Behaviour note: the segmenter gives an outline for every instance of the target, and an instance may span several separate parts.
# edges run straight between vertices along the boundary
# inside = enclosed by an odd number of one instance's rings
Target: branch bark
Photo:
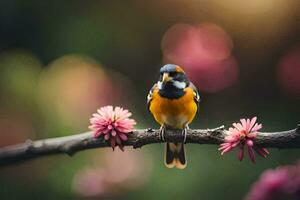
[[[109,143],[102,138],[95,139],[91,131],[83,133],[69,136],[32,141],[29,140],[24,143],[0,148],[0,164],[1,166],[20,162],[42,156],[57,154],[66,154],[70,156],[79,151],[95,148],[110,147]],[[279,132],[259,132],[254,141],[255,146],[274,148],[300,148],[300,125],[295,129]],[[188,130],[186,141],[186,143],[207,144],[220,144],[224,141],[224,137],[228,134],[223,125],[222,126],[214,129],[196,129]],[[133,148],[139,148],[147,144],[162,143],[159,137],[159,130],[149,129],[143,129],[139,130],[134,130],[129,136],[128,140],[123,144],[126,146],[133,146]],[[181,130],[166,130],[165,135],[166,141],[174,142],[178,142],[182,141]]]

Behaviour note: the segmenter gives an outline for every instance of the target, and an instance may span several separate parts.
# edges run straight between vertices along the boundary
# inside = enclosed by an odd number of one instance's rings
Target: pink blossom
[[[231,37],[223,28],[216,24],[208,22],[201,22],[203,23],[193,25],[189,24],[178,23],[170,27],[165,33],[161,41],[161,45],[163,56],[163,63],[175,63],[186,68],[185,70],[191,80],[197,87],[201,91],[212,93],[218,92],[233,85],[238,80],[239,74],[239,69],[238,64],[235,58],[232,54],[233,44]]]
[[[254,164],[255,162],[255,157],[254,150],[260,155],[265,158],[266,158],[269,153],[267,149],[263,148],[255,147],[253,141],[253,140],[257,135],[257,131],[262,128],[261,124],[256,123],[257,117],[253,117],[250,121],[250,119],[241,119],[240,122],[242,123],[232,123],[233,127],[229,128],[229,132],[227,136],[225,138],[225,142],[221,144],[219,150],[220,150],[222,155],[230,151],[236,147],[239,147],[239,150],[237,156],[240,161],[242,161],[244,156],[244,146],[246,145],[249,157]]]
[[[297,165],[291,166],[285,166],[270,170],[267,170],[261,175],[259,180],[252,186],[251,190],[246,197],[246,200],[262,200],[285,199],[300,199],[300,161]]]
[[[123,199],[121,197],[128,192],[137,190],[145,185],[151,176],[153,163],[151,157],[145,152],[129,149],[125,152],[116,152],[112,154],[108,149],[104,149],[100,152],[102,156],[99,159],[99,154],[96,154],[95,160],[93,160],[94,165],[93,167],[88,165],[76,173],[73,179],[72,190],[82,198],[78,199]]]
[[[122,150],[123,150],[123,146],[122,141],[127,141],[128,139],[128,135],[133,129],[133,127],[136,123],[134,119],[129,118],[132,114],[127,110],[120,107],[117,107],[113,108],[113,106],[105,106],[97,110],[97,111],[98,112],[93,114],[91,119],[90,120],[91,125],[89,127],[94,133],[94,137],[97,138],[103,135],[105,140],[110,141],[110,143],[113,149],[117,146]]]
[[[300,98],[300,81],[299,77],[300,71],[300,44],[297,44],[297,45],[287,52],[280,60],[277,71],[277,75],[279,86],[281,87],[282,91],[289,95]]]

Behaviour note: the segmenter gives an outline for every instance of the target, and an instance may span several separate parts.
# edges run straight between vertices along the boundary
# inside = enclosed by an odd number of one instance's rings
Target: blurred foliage
[[[89,116],[100,106],[108,104],[120,105],[132,111],[139,128],[159,127],[147,112],[145,100],[148,91],[157,78],[159,69],[165,61],[183,62],[196,83],[199,79],[202,100],[199,115],[190,127],[208,128],[223,125],[227,126],[242,117],[258,116],[258,120],[264,125],[263,130],[268,131],[291,129],[299,122],[300,110],[299,92],[300,84],[295,77],[299,77],[299,43],[299,13],[300,5],[297,0],[257,0],[245,2],[236,0],[212,1],[181,0],[149,1],[132,0],[126,1],[117,0],[107,1],[40,1],[2,0],[0,6],[0,146],[22,142],[28,139],[54,137],[78,133],[87,129]],[[99,190],[95,198],[112,199],[242,199],[251,185],[265,169],[296,162],[299,158],[299,150],[272,150],[269,159],[258,159],[257,164],[253,165],[247,160],[238,163],[234,154],[221,157],[216,146],[202,145],[187,145],[189,165],[185,171],[171,170],[164,167],[162,159],[163,145],[157,144],[143,147],[137,155],[129,153],[127,158],[136,165],[138,170],[146,175],[143,180],[128,187],[120,187],[120,183],[128,186],[132,179],[126,178],[117,184],[107,183],[110,188],[103,192]],[[63,155],[47,157],[0,169],[0,199],[58,199],[89,198],[74,189],[75,179],[81,171],[99,172],[99,176],[95,176],[95,184],[103,183],[100,171],[109,169],[109,156],[115,152],[100,149],[81,152],[72,157]],[[210,71],[212,64],[203,65],[207,57],[200,57],[195,50],[201,47],[201,52],[209,53],[210,59],[222,52],[222,44],[226,44],[223,49],[237,63],[238,73],[229,85],[225,80],[231,77],[219,68],[228,67],[226,62],[216,65],[213,72],[199,71],[201,66]],[[193,32],[175,32],[167,46],[162,42],[175,24],[188,24]],[[209,25],[216,28],[200,31],[206,33],[199,38],[195,37],[197,26],[203,24]],[[201,81],[218,81],[218,90],[208,91]],[[128,163],[120,158],[119,170]],[[166,57],[166,52],[174,52],[175,58]],[[206,73],[212,77],[208,79]]]

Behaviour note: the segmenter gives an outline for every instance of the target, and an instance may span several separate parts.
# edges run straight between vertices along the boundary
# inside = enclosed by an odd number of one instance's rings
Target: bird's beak
[[[164,83],[168,82],[171,78],[170,78],[168,73],[164,73],[162,79],[163,84]]]

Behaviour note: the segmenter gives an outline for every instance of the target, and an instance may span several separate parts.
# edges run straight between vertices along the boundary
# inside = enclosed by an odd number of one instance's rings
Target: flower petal
[[[120,133],[119,136],[120,137],[122,141],[127,141],[128,139],[127,135],[122,133]]]
[[[232,150],[233,148],[230,146],[228,146],[228,147],[224,149],[221,153],[221,155],[222,155]]]
[[[247,131],[247,124],[246,119],[240,119],[241,123],[243,127],[243,129]]]
[[[251,139],[247,139],[246,142],[247,146],[249,147],[253,147],[253,141]]]
[[[116,142],[118,145],[122,145],[122,142],[119,136],[118,135],[114,138],[116,138]]]
[[[254,164],[255,162],[255,155],[252,147],[248,146],[248,153],[249,157]]]
[[[266,158],[269,153],[267,149],[263,148],[255,148],[255,151],[261,156],[265,158]]]
[[[118,133],[114,130],[113,131],[112,129],[111,134],[114,138],[117,134]]]
[[[246,123],[245,129],[248,134],[250,131],[250,119],[248,119],[247,118]]]
[[[239,149],[240,149],[237,154],[237,157],[239,161],[242,161],[244,157],[244,145],[241,144]]]
[[[251,139],[252,139],[256,138],[257,134],[257,132],[251,132],[246,136]]]
[[[116,145],[116,141],[115,137],[112,137],[110,141],[111,145],[111,146],[113,149],[113,151]]]
[[[219,150],[223,150],[229,147],[231,147],[231,144],[229,143],[222,143],[218,149]]]
[[[262,128],[262,124],[258,124],[256,123],[252,129],[251,132],[253,132],[257,131]]]
[[[236,147],[239,143],[240,145],[240,141],[237,141],[231,144],[232,148]]]
[[[105,140],[109,140],[110,136],[110,134],[105,134],[104,138]]]
[[[249,131],[250,132],[251,132],[254,125],[257,119],[256,115],[255,117],[252,118],[250,122]]]
[[[238,123],[233,123],[232,125],[239,131],[243,130],[243,128],[242,124]]]

